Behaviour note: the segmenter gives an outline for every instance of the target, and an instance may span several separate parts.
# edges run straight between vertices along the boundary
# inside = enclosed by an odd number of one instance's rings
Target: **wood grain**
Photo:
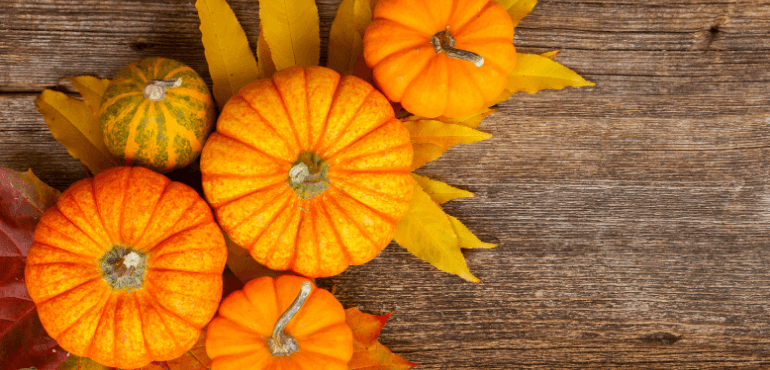
[[[384,344],[423,369],[671,369],[770,368],[770,156],[770,0],[542,0],[516,30],[515,44],[520,52],[563,51],[557,60],[597,83],[596,87],[514,95],[480,126],[495,136],[489,141],[456,147],[418,172],[475,192],[477,197],[450,202],[444,207],[484,240],[501,244],[497,249],[466,251],[469,267],[483,282],[475,285],[440,272],[393,244],[372,262],[318,283],[335,291],[346,307],[357,305],[369,313],[395,312],[380,338]],[[30,167],[44,180],[62,190],[83,176],[83,168],[52,138],[32,101],[43,88],[73,91],[59,82],[60,78],[85,74],[110,77],[127,63],[148,56],[176,57],[208,77],[193,1],[109,0],[4,0],[0,12],[0,165],[23,171]],[[254,46],[259,25],[256,0],[229,0]],[[338,1],[318,1],[324,46]]]

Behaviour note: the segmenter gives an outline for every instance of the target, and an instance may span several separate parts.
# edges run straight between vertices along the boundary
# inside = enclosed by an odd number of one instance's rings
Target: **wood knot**
[[[650,334],[643,337],[641,339],[643,342],[657,344],[673,344],[680,340],[682,337],[670,333],[660,332]]]

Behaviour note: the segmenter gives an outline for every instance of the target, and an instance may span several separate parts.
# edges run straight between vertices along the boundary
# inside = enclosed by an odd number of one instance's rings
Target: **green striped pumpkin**
[[[202,148],[212,129],[215,117],[212,97],[203,79],[191,68],[177,61],[164,58],[147,58],[128,65],[115,76],[103,95],[100,111],[100,126],[107,148],[116,156],[123,159],[125,165],[140,165],[161,172],[166,172],[187,166],[200,155]]]

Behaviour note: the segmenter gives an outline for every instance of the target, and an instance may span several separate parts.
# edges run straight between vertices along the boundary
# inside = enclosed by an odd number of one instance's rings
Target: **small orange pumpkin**
[[[394,115],[391,105],[384,96],[363,80],[352,76],[341,77],[333,70],[322,67],[291,67],[278,72],[270,78],[248,84],[227,102],[217,123],[217,130],[206,143],[201,158],[202,183],[206,198],[212,206],[223,229],[237,244],[247,249],[257,261],[274,270],[291,270],[308,277],[332,276],[343,271],[351,264],[362,264],[374,258],[393,238],[397,223],[407,212],[413,189],[410,170],[413,154],[408,131]]]
[[[223,300],[218,316],[213,319],[207,328],[206,349],[208,355],[213,361],[211,370],[249,370],[300,369],[346,370],[353,353],[353,334],[346,322],[345,312],[341,304],[326,290],[316,288],[308,279],[291,275],[285,275],[277,278],[264,277],[249,281],[242,290],[234,292]]]
[[[497,97],[505,88],[508,76],[514,69],[517,54],[513,45],[513,22],[502,6],[491,0],[379,0],[373,11],[373,20],[366,30],[364,38],[364,59],[372,71],[375,82],[392,102],[400,102],[406,110],[416,115],[431,118],[439,116],[460,117],[472,114]]]
[[[227,252],[223,236],[206,202],[189,186],[171,181],[162,175],[140,167],[118,167],[101,172],[95,177],[82,180],[74,184],[63,193],[55,206],[48,210],[37,225],[26,262],[25,277],[27,288],[46,331],[66,350],[76,355],[88,357],[104,365],[122,368],[137,368],[156,360],[170,360],[180,356],[195,344],[203,328],[215,314],[222,294],[222,276]]]

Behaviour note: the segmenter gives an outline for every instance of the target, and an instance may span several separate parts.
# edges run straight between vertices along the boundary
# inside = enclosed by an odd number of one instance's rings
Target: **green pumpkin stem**
[[[301,286],[299,294],[288,308],[280,317],[276,323],[271,337],[267,339],[268,344],[270,351],[273,356],[287,356],[299,350],[298,344],[294,338],[285,333],[285,327],[299,311],[312,291],[312,286],[310,282],[304,281]]]
[[[164,100],[165,96],[166,89],[175,88],[181,86],[182,82],[182,78],[174,78],[176,79],[156,80],[151,80],[146,83],[143,89],[143,94],[146,99],[153,101],[160,101]]]
[[[437,54],[445,52],[448,57],[466,61],[473,63],[477,67],[481,67],[484,63],[484,59],[481,55],[468,51],[454,48],[455,44],[455,41],[452,35],[449,31],[449,25],[446,30],[437,33],[433,36],[431,41]]]

